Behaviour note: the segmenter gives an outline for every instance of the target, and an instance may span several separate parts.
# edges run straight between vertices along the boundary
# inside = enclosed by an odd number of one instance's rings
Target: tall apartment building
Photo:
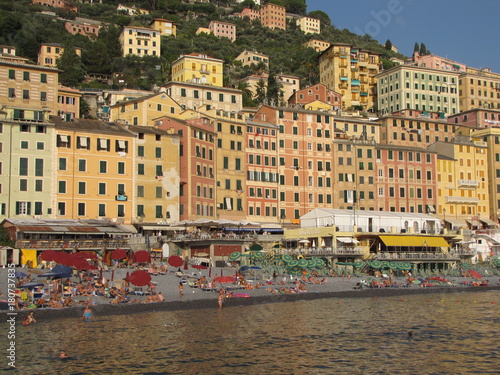
[[[479,141],[467,136],[457,136],[450,143],[438,142],[428,147],[429,150],[439,153],[438,182],[438,213],[450,219],[454,219],[463,222],[467,221],[473,227],[479,227],[479,217],[489,217],[491,213],[488,189],[491,187],[488,176],[488,157],[487,142]]]
[[[57,67],[58,60],[60,59],[64,52],[64,48],[61,44],[55,43],[41,43],[40,47],[37,60],[39,65],[53,67]],[[83,49],[79,47],[75,47],[75,53],[81,57],[82,50]]]
[[[150,28],[133,26],[125,26],[120,33],[119,40],[122,47],[122,56],[132,55],[136,55],[141,57],[149,55],[158,56],[160,55],[160,32]]]
[[[135,138],[135,134],[116,124],[102,122],[97,120],[77,119],[70,122],[64,121],[54,116],[51,120],[54,124],[56,131],[55,159],[53,163],[56,167],[52,193],[53,197],[53,213],[56,218],[87,219],[94,219],[107,217],[119,219],[126,223],[131,223],[135,217],[133,213],[132,194],[134,194],[133,182],[135,174],[141,174],[134,167],[133,151]]]
[[[233,43],[236,39],[236,25],[231,23],[218,21],[214,21],[212,20],[209,25],[208,29],[217,37],[225,37],[232,41]]]
[[[176,29],[177,25],[175,22],[165,19],[163,19],[155,18],[151,23],[149,26],[153,29],[159,31],[161,36],[176,36]]]
[[[444,118],[451,114],[455,114],[459,112],[459,73],[443,70],[418,67],[407,65],[400,65],[382,72],[377,77],[378,108],[381,114],[389,114],[406,109],[420,110],[427,112],[437,112]]]
[[[296,22],[297,22],[297,26],[306,34],[314,34],[312,33],[320,34],[321,32],[320,20],[318,19],[313,18],[304,16],[304,17],[299,18]]]
[[[213,58],[204,54],[192,53],[188,55],[182,55],[172,63],[172,81],[200,84],[205,84],[214,86],[223,87],[223,60]]]
[[[254,9],[247,8],[243,9],[240,16],[241,18],[248,17],[251,21],[256,19],[260,19],[260,11],[255,9]]]
[[[286,8],[282,6],[271,3],[267,3],[261,7],[260,12],[260,17],[262,26],[274,29],[278,28],[281,29],[286,30]]]
[[[500,74],[492,72],[488,69],[467,68],[466,72],[461,74],[459,80],[459,95],[460,111],[466,111],[477,108],[484,109],[500,109]]]
[[[188,219],[193,220],[204,217],[217,218],[216,199],[216,183],[217,179],[216,172],[216,131],[213,120],[203,116],[195,119],[181,120],[166,116],[156,118],[156,128],[177,133],[180,138],[180,168],[179,173],[180,177],[179,194],[179,216],[181,220]]]
[[[342,109],[353,107],[361,108],[365,110],[373,109],[376,104],[376,76],[379,72],[380,64],[380,55],[369,51],[360,49],[352,45],[346,44],[333,44],[321,54],[319,58],[320,82],[325,85],[330,89],[340,93],[343,98],[342,105]]]

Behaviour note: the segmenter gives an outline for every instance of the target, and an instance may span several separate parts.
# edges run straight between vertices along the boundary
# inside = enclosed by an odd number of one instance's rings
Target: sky
[[[475,68],[490,68],[493,72],[500,73],[500,39],[498,29],[498,18],[500,14],[500,0],[307,0],[307,12],[320,10],[328,14],[333,25],[339,29],[347,29],[359,35],[369,34],[383,45],[388,38],[404,56],[412,56],[415,42],[423,43],[432,54],[448,58]]]

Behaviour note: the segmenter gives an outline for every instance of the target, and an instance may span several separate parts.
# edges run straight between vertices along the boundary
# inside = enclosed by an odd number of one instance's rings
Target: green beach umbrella
[[[391,262],[393,261],[389,262],[388,261],[388,265],[390,269],[394,269],[392,270],[398,269],[398,264],[395,262]]]
[[[288,262],[289,262],[293,259],[292,258],[290,255],[286,254],[282,256],[283,261]]]
[[[311,259],[306,262],[308,262],[308,266],[306,267],[310,268],[314,268],[316,267],[316,263],[315,259]]]
[[[302,268],[307,268],[308,266],[308,261],[304,259],[300,259],[298,262],[298,266]]]
[[[400,270],[404,270],[408,271],[412,269],[413,267],[414,266],[410,263],[399,263],[398,267]]]
[[[354,262],[354,267],[358,269],[363,267],[364,266],[364,262],[362,261],[358,261]]]
[[[292,268],[293,267],[297,267],[298,265],[298,260],[291,259],[291,260],[287,262],[288,266],[288,267]]]
[[[235,252],[234,252],[229,255],[229,259],[232,260],[237,260],[241,258],[241,253],[237,251]]]
[[[317,258],[315,259],[316,267],[319,268],[324,267],[325,265],[324,261],[322,260],[324,259]]]
[[[375,269],[378,269],[382,268],[382,262],[377,260],[373,260],[373,262],[372,260],[370,266]]]

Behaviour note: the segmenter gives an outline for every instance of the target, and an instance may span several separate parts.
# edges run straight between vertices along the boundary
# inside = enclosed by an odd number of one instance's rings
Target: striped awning
[[[380,238],[386,246],[403,247],[451,247],[448,243],[443,237],[421,236],[380,236]]]

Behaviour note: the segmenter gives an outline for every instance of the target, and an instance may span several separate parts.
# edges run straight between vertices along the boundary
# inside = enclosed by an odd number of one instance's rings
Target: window
[[[144,175],[145,173],[144,164],[140,164],[142,163],[138,164],[138,175]]]
[[[144,146],[138,146],[138,157],[144,157]]]
[[[125,163],[123,162],[118,162],[118,174],[125,174]]]
[[[30,81],[30,72],[25,71],[24,73],[23,71],[23,80],[26,81]]]
[[[35,176],[43,176],[44,172],[44,160],[42,159],[35,159]]]
[[[86,159],[79,159],[78,162],[78,171],[83,172],[87,171],[86,170]]]
[[[28,174],[28,158],[20,158],[19,163],[19,175],[22,176],[27,176]]]
[[[59,181],[58,184],[58,193],[63,194],[67,193],[66,192],[66,181]]]
[[[100,161],[99,166],[99,173],[107,173],[107,161]]]
[[[43,73],[41,73],[40,76],[40,82],[43,83],[47,83],[47,74]]]
[[[22,191],[26,192],[28,189],[27,185],[28,187],[27,179],[20,179],[19,182],[20,183],[19,186],[19,190]]]
[[[82,194],[80,195],[86,194],[86,182],[84,182],[80,181],[79,183],[78,181],[78,194]]]
[[[9,79],[16,79],[16,74],[14,73],[16,73],[14,69],[9,69]]]
[[[161,158],[162,156],[162,149],[160,147],[156,147],[155,150],[155,157],[157,158]]]
[[[98,204],[98,216],[102,217],[106,216],[106,205],[104,204]]]
[[[102,182],[98,184],[98,194],[101,195],[105,195],[106,193],[106,183]]]

